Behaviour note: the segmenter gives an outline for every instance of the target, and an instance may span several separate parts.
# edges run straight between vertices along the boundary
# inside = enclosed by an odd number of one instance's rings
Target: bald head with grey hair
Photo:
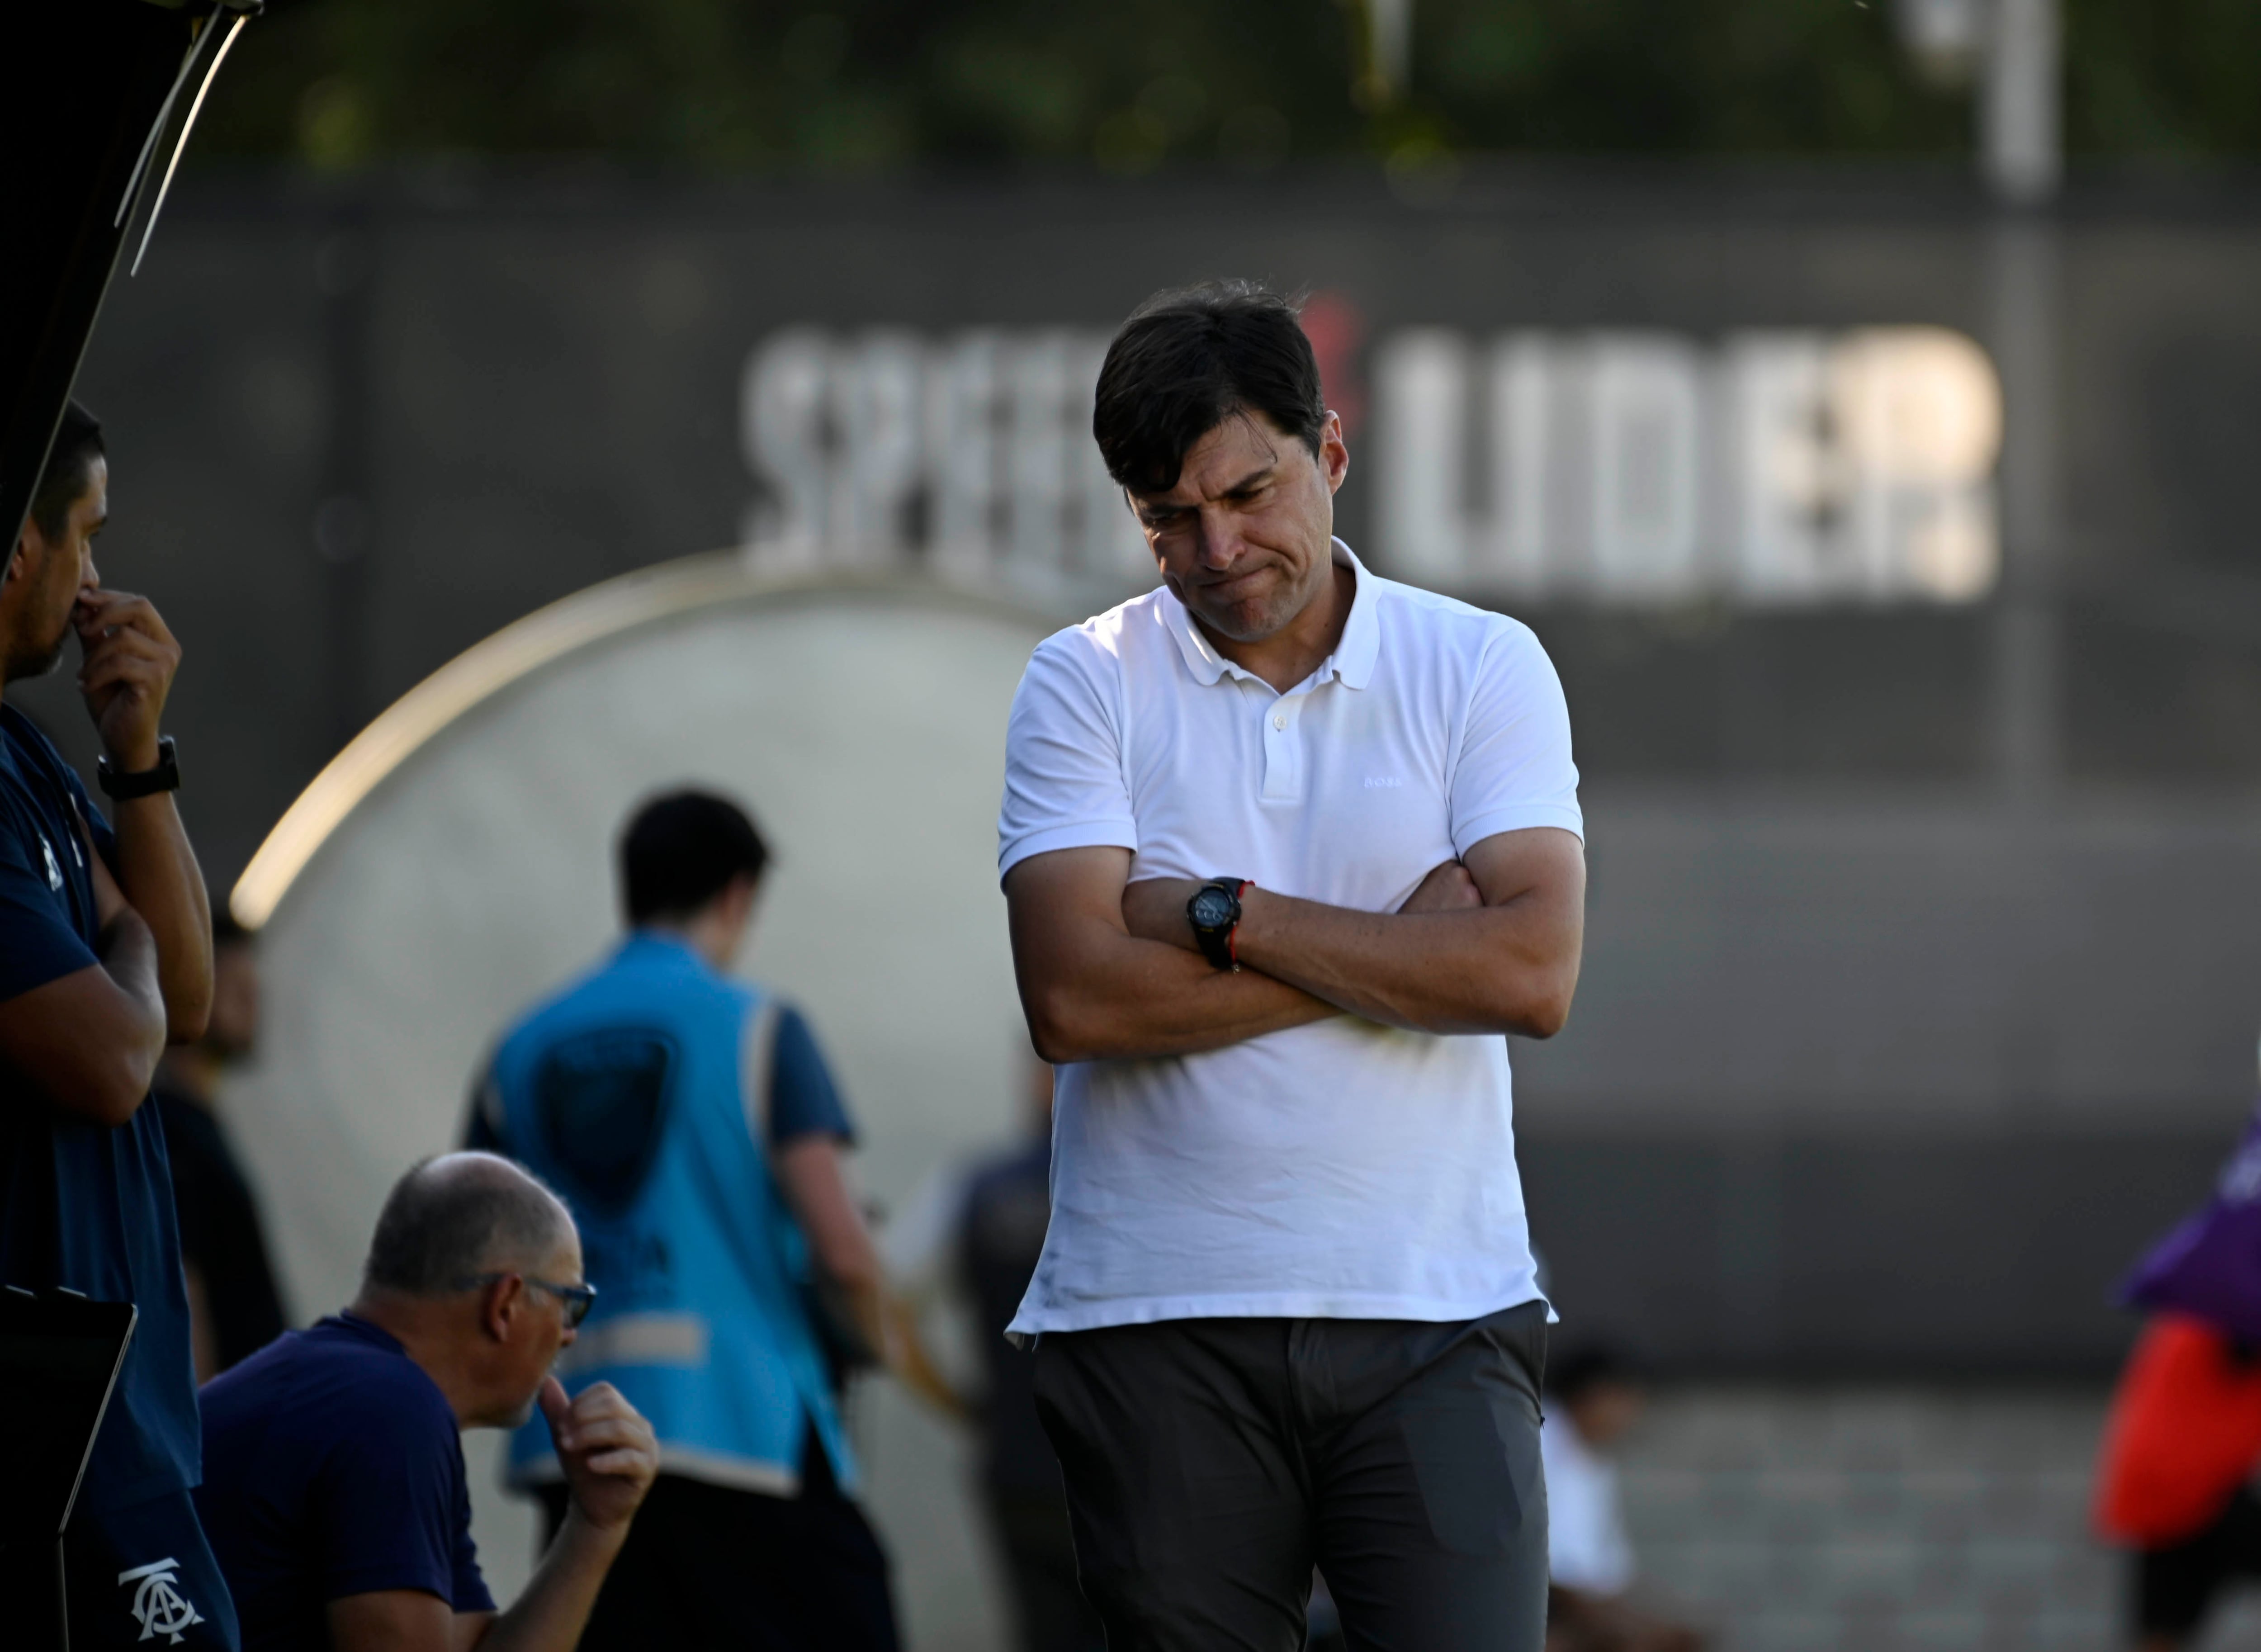
[[[495,1154],[472,1151],[438,1155],[416,1163],[395,1183],[382,1208],[364,1266],[362,1289],[421,1297],[442,1295],[462,1287],[466,1279],[489,1272],[531,1268],[575,1233],[571,1217],[559,1197],[522,1167]]]

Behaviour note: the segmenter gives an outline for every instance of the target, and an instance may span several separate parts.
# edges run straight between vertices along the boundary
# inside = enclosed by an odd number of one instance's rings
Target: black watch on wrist
[[[1234,946],[1234,935],[1242,916],[1240,894],[1248,885],[1248,880],[1217,876],[1202,884],[1188,901],[1188,916],[1199,948],[1214,967],[1221,971],[1237,971],[1240,968]]]
[[[130,774],[116,771],[106,754],[97,760],[97,781],[102,791],[113,800],[128,801],[177,789],[181,784],[175,740],[169,735],[159,739],[159,758],[154,767]]]

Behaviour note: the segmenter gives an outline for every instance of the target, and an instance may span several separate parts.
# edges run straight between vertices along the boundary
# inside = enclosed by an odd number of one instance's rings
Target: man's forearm
[[[1253,889],[1246,892],[1236,948],[1245,965],[1352,1013],[1386,1024],[1441,1034],[1516,1033],[1546,1037],[1560,1027],[1576,980],[1576,953],[1565,959],[1556,920],[1541,907],[1510,904],[1454,912],[1367,913]]]
[[[209,1014],[212,990],[212,920],[203,876],[170,794],[162,794],[147,798],[121,801],[114,806],[119,888],[147,925],[154,942],[158,984],[165,1010],[168,1033],[173,1042],[187,1042],[201,1035]]]
[[[628,1525],[600,1529],[588,1522],[578,1506],[572,1507],[529,1582],[513,1605],[493,1619],[478,1644],[479,1652],[571,1652],[578,1641],[607,1572],[626,1539]]]
[[[132,909],[119,909],[97,939],[97,953],[102,968],[117,988],[133,1025],[128,1037],[121,1042],[121,1052],[139,1077],[139,1089],[146,1092],[164,1051],[166,1019],[160,986],[160,956],[148,927]]]
[[[1023,1002],[1039,1053],[1052,1062],[1105,1059],[1125,1059],[1187,1055],[1223,1048],[1256,1037],[1331,1017],[1342,1011],[1294,985],[1256,971],[1220,972],[1195,953],[1116,933],[1086,967],[1039,980],[1022,980]]]

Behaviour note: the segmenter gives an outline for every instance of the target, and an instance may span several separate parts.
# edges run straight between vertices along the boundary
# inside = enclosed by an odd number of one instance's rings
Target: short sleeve
[[[823,1056],[805,1018],[793,1008],[779,1009],[772,1046],[770,1081],[769,1138],[772,1146],[780,1146],[800,1136],[822,1134],[852,1142],[854,1130]]]
[[[384,1591],[411,1590],[429,1593],[466,1610],[458,1598],[459,1567],[467,1560],[477,1576],[476,1556],[468,1548],[468,1492],[460,1445],[451,1418],[403,1392],[377,1395],[337,1437],[324,1471],[316,1533],[322,1595],[327,1600]]]
[[[1522,624],[1504,620],[1480,659],[1451,784],[1451,832],[1456,852],[1464,856],[1477,842],[1498,833],[1551,826],[1584,836],[1567,706],[1557,674],[1536,636]]]
[[[64,879],[60,863],[50,866],[51,858],[68,851],[69,846],[48,844],[44,835],[20,825],[0,834],[0,1002],[7,1002],[61,978],[95,966],[99,962],[58,904]]]
[[[1085,633],[1069,630],[1041,643],[1023,674],[1008,723],[1004,794],[1000,815],[999,873],[1001,880],[1017,864],[1034,856],[1071,848],[1104,846],[1138,850],[1138,837],[1122,760],[1121,732],[1106,680],[1104,657]]]

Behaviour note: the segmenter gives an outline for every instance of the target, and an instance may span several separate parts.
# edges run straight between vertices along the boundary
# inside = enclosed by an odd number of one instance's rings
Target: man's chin
[[[1212,633],[1237,643],[1252,644],[1260,643],[1279,633],[1295,618],[1295,611],[1276,597],[1268,600],[1258,599],[1239,602],[1206,606],[1195,609],[1197,616]]]
[[[57,639],[51,648],[39,654],[14,657],[7,662],[4,680],[10,683],[44,677],[54,672],[62,662],[68,634]]]

